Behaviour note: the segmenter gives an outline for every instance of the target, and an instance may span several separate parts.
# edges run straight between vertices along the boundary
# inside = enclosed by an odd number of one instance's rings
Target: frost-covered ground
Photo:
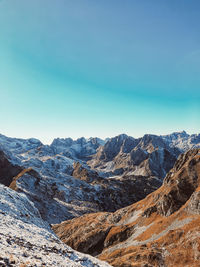
[[[0,184],[0,193],[1,197],[0,204],[0,266],[64,266],[68,267],[73,266],[89,266],[104,267],[109,266],[108,264],[100,261],[90,256],[76,252],[61,242],[51,230],[47,223],[42,220],[38,211],[30,200],[23,194],[18,193]]]

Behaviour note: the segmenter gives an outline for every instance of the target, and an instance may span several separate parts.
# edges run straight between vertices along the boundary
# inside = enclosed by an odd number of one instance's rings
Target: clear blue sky
[[[9,136],[24,137],[35,137],[49,143],[54,137],[70,137],[91,136],[108,137],[123,133],[137,137],[146,133],[163,134],[183,130],[193,133],[200,133],[200,0],[186,0],[66,0],[0,0],[0,132]]]

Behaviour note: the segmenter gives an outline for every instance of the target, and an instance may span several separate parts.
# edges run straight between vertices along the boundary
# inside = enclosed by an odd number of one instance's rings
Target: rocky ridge
[[[153,176],[158,178],[162,180],[168,172],[173,166],[179,154],[186,151],[186,150],[180,148],[178,140],[181,138],[178,138],[176,143],[173,138],[146,134],[141,138],[135,139],[132,137],[123,134],[113,138],[107,141],[105,145],[98,148],[97,152],[88,163],[89,166],[105,173],[109,176],[113,175],[126,175],[130,173],[133,175],[140,175],[148,177]],[[198,142],[194,144],[194,148],[200,145],[200,139],[198,144]],[[188,147],[193,147],[188,144]]]

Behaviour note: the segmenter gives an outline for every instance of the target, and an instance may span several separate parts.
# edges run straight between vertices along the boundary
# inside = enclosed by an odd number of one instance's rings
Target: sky
[[[76,0],[0,0],[0,133],[8,136],[26,138],[33,137],[38,138],[45,143],[50,143],[54,137],[71,137],[75,139],[82,136],[88,137],[95,136],[103,138],[114,136],[123,133],[136,137],[149,133],[161,135],[184,130],[190,133],[200,133],[200,0],[192,0]]]

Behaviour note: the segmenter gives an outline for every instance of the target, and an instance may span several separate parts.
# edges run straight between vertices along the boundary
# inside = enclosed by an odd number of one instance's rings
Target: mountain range
[[[49,146],[34,138],[28,139],[11,138],[0,134],[0,177],[2,201],[1,211],[2,221],[0,234],[5,237],[1,242],[4,249],[2,260],[2,264],[11,264],[6,266],[19,266],[30,260],[42,265],[46,260],[47,266],[51,266],[55,255],[55,266],[76,266],[74,262],[78,262],[79,266],[110,266],[89,256],[84,262],[82,254],[76,254],[68,245],[81,252],[97,256],[102,260],[109,262],[113,266],[142,266],[151,262],[152,266],[172,266],[160,249],[161,243],[157,248],[159,257],[154,260],[149,260],[157,249],[152,250],[153,243],[156,239],[150,237],[155,228],[161,229],[157,236],[162,237],[169,234],[167,229],[176,231],[177,227],[169,226],[174,224],[180,226],[176,219],[185,212],[185,206],[197,213],[187,213],[184,220],[192,222],[191,215],[198,219],[198,189],[200,134],[189,135],[184,131],[162,136],[147,134],[140,138],[134,138],[124,134],[104,140],[97,138],[80,138],[76,140],[69,138],[56,138]],[[143,258],[139,258],[143,246],[151,247],[152,255],[145,252]],[[144,237],[141,242],[136,238],[145,233],[148,238]],[[51,239],[59,246],[54,249],[50,244]],[[67,259],[70,263],[61,265],[63,257]],[[11,249],[15,264],[8,256]],[[49,257],[43,255],[47,252],[45,246],[49,248]],[[129,245],[134,245],[134,249],[129,252]],[[24,247],[24,254],[20,251],[19,246]],[[33,242],[30,241],[29,231],[31,231]],[[64,254],[60,251],[66,250],[71,252]],[[135,265],[129,262],[134,258]],[[13,227],[15,220],[20,221]],[[168,245],[162,245],[168,251]],[[147,232],[145,227],[152,229]],[[4,224],[10,226],[7,230]],[[52,232],[51,227],[55,232],[58,237]],[[8,242],[4,239],[9,236]],[[167,232],[161,234],[162,230]]]

